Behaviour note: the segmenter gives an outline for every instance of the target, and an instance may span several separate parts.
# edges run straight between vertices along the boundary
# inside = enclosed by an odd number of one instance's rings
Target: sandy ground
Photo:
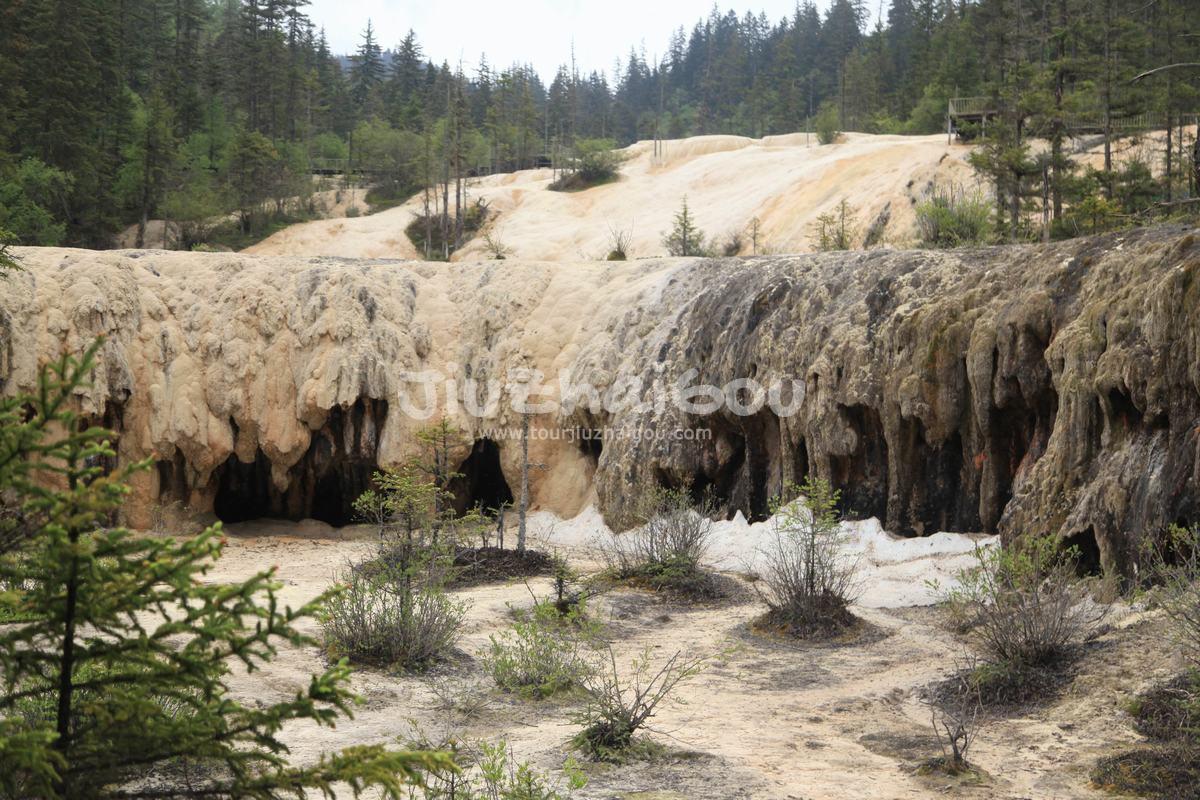
[[[642,592],[622,591],[606,595],[597,605],[618,660],[626,661],[648,646],[659,660],[679,651],[722,655],[679,692],[679,700],[656,716],[654,737],[667,747],[664,757],[620,766],[584,764],[591,781],[578,797],[659,800],[750,798],[818,799],[963,797],[978,798],[1085,798],[1106,796],[1090,787],[1087,775],[1097,759],[1137,739],[1121,708],[1130,694],[1175,671],[1158,619],[1126,610],[1109,617],[1109,630],[1091,643],[1073,682],[1058,700],[1037,709],[986,723],[971,756],[987,777],[970,784],[920,776],[914,766],[938,752],[919,691],[950,673],[963,644],[941,626],[942,612],[937,607],[908,605],[886,584],[905,570],[914,582],[961,555],[964,542],[947,541],[906,550],[903,544],[866,556],[873,573],[857,611],[874,629],[855,642],[817,645],[778,642],[749,634],[748,622],[763,610],[752,593],[734,605],[682,607]],[[508,741],[517,756],[555,774],[567,756],[573,706],[570,701],[525,702],[494,691],[476,657],[489,638],[511,622],[509,606],[528,606],[531,597],[524,583],[480,587],[458,593],[472,604],[460,639],[461,656],[427,676],[395,675],[372,669],[359,669],[352,682],[366,702],[355,718],[332,731],[305,725],[288,728],[285,737],[298,760],[314,759],[321,751],[354,743],[394,741],[409,734],[411,719],[432,736],[454,731],[471,738]],[[226,554],[210,575],[215,580],[242,578],[259,569],[277,564],[286,602],[299,603],[325,588],[346,561],[372,547],[369,536],[353,529],[332,531],[317,524],[249,523],[232,527]],[[277,700],[301,687],[325,662],[316,647],[286,651],[261,673],[235,679],[235,691],[247,699]],[[576,564],[589,564],[588,550],[576,540],[588,523],[585,514],[572,523],[549,524],[544,515],[533,526],[539,546],[569,553]],[[471,718],[441,708],[430,681],[448,681],[458,692],[487,694],[488,708]],[[533,581],[534,591],[547,592],[548,582]]]

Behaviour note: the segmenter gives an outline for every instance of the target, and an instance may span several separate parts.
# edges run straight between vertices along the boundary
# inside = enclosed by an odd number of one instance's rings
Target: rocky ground
[[[1123,708],[1131,694],[1179,670],[1164,642],[1161,618],[1124,607],[1115,610],[1076,666],[1073,678],[1055,701],[988,719],[970,756],[982,774],[967,781],[919,775],[918,764],[939,752],[920,692],[953,671],[964,644],[944,627],[943,613],[935,606],[872,608],[872,586],[868,583],[858,612],[871,626],[854,641],[812,645],[768,640],[749,632],[748,622],[763,610],[751,591],[735,604],[687,607],[628,589],[607,595],[596,605],[620,662],[650,647],[657,661],[679,650],[717,655],[707,670],[680,689],[678,699],[656,716],[654,738],[666,748],[663,756],[618,766],[583,763],[590,782],[578,797],[653,800],[760,798],[840,800],[855,798],[1083,798],[1107,796],[1091,786],[1088,775],[1098,758],[1116,752],[1137,739]],[[472,603],[455,659],[422,677],[361,668],[353,683],[366,702],[355,719],[332,730],[296,726],[286,732],[286,741],[300,760],[340,745],[404,739],[415,724],[433,737],[453,731],[470,738],[508,741],[518,758],[554,774],[569,755],[568,740],[575,731],[572,701],[524,701],[495,691],[476,658],[491,636],[511,623],[510,608],[530,605],[529,588],[519,582],[479,587],[457,593]],[[267,566],[278,565],[286,601],[301,602],[330,585],[342,564],[372,547],[369,536],[349,528],[332,533],[317,526],[249,523],[234,527],[224,556],[210,576],[214,580],[240,578]],[[324,653],[314,647],[286,651],[262,673],[236,678],[235,692],[266,701],[284,698],[324,666]],[[471,713],[446,708],[446,696],[480,708]],[[569,551],[575,563],[587,567],[590,553],[575,545]],[[547,591],[546,581],[533,581],[533,591]]]

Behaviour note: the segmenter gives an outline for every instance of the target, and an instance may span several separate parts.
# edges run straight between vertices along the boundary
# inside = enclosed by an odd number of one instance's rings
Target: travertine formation
[[[842,489],[848,513],[879,517],[893,531],[998,530],[1007,536],[1048,531],[1080,546],[1088,560],[1126,570],[1140,538],[1170,523],[1200,520],[1200,245],[1191,231],[1176,226],[1051,245],[949,252],[882,251],[745,259],[569,263],[491,262],[446,264],[133,251],[17,250],[27,270],[0,282],[0,391],[9,394],[33,387],[39,363],[107,336],[95,383],[80,399],[86,411],[118,430],[121,459],[155,459],[158,468],[142,476],[126,508],[132,525],[151,525],[158,507],[171,503],[233,519],[257,514],[342,520],[373,469],[417,453],[416,431],[426,423],[405,408],[421,404],[421,372],[453,377],[458,403],[439,407],[477,441],[460,452],[463,500],[491,500],[520,486],[520,418],[510,406],[533,368],[555,387],[561,369],[571,381],[634,400],[620,408],[579,402],[533,416],[530,448],[534,503],[566,515],[593,501],[618,523],[633,486],[650,481],[710,490],[729,508],[760,518],[782,482],[823,475]],[[764,407],[751,415],[686,413],[669,398],[680,377],[690,384],[797,381],[804,400],[792,416]],[[489,381],[501,400],[490,419],[469,415],[463,401],[487,396]],[[573,440],[560,429],[607,429],[605,440]]]

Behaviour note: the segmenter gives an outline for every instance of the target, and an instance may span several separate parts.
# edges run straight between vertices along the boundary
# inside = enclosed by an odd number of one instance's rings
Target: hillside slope
[[[730,232],[744,231],[753,217],[760,219],[760,252],[807,252],[813,222],[819,214],[832,210],[843,198],[856,208],[860,229],[884,217],[883,243],[900,246],[913,240],[915,219],[913,208],[933,184],[962,184],[977,181],[966,161],[969,147],[947,144],[945,135],[914,137],[848,133],[836,144],[823,146],[803,133],[757,139],[732,136],[706,136],[665,142],[665,154],[655,157],[652,142],[640,142],[627,148],[620,181],[578,193],[549,192],[552,173],[548,168],[491,176],[471,182],[471,196],[483,198],[495,213],[491,231],[511,250],[510,259],[569,261],[603,258],[611,248],[612,229],[631,234],[630,258],[666,255],[662,239],[685,195],[702,231],[722,243]],[[418,196],[402,206],[367,217],[311,222],[287,228],[246,251],[266,255],[330,255],[366,258],[417,258],[419,254],[403,232],[421,206]],[[456,253],[453,260],[475,260],[489,257],[481,240],[476,239]],[[744,234],[740,255],[752,252],[749,237]]]

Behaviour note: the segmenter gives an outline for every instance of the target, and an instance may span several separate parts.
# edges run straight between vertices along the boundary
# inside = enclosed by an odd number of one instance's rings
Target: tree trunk
[[[526,411],[522,416],[522,453],[520,502],[518,512],[518,527],[517,552],[524,552],[526,547],[526,521],[529,498],[529,439],[530,415]]]

